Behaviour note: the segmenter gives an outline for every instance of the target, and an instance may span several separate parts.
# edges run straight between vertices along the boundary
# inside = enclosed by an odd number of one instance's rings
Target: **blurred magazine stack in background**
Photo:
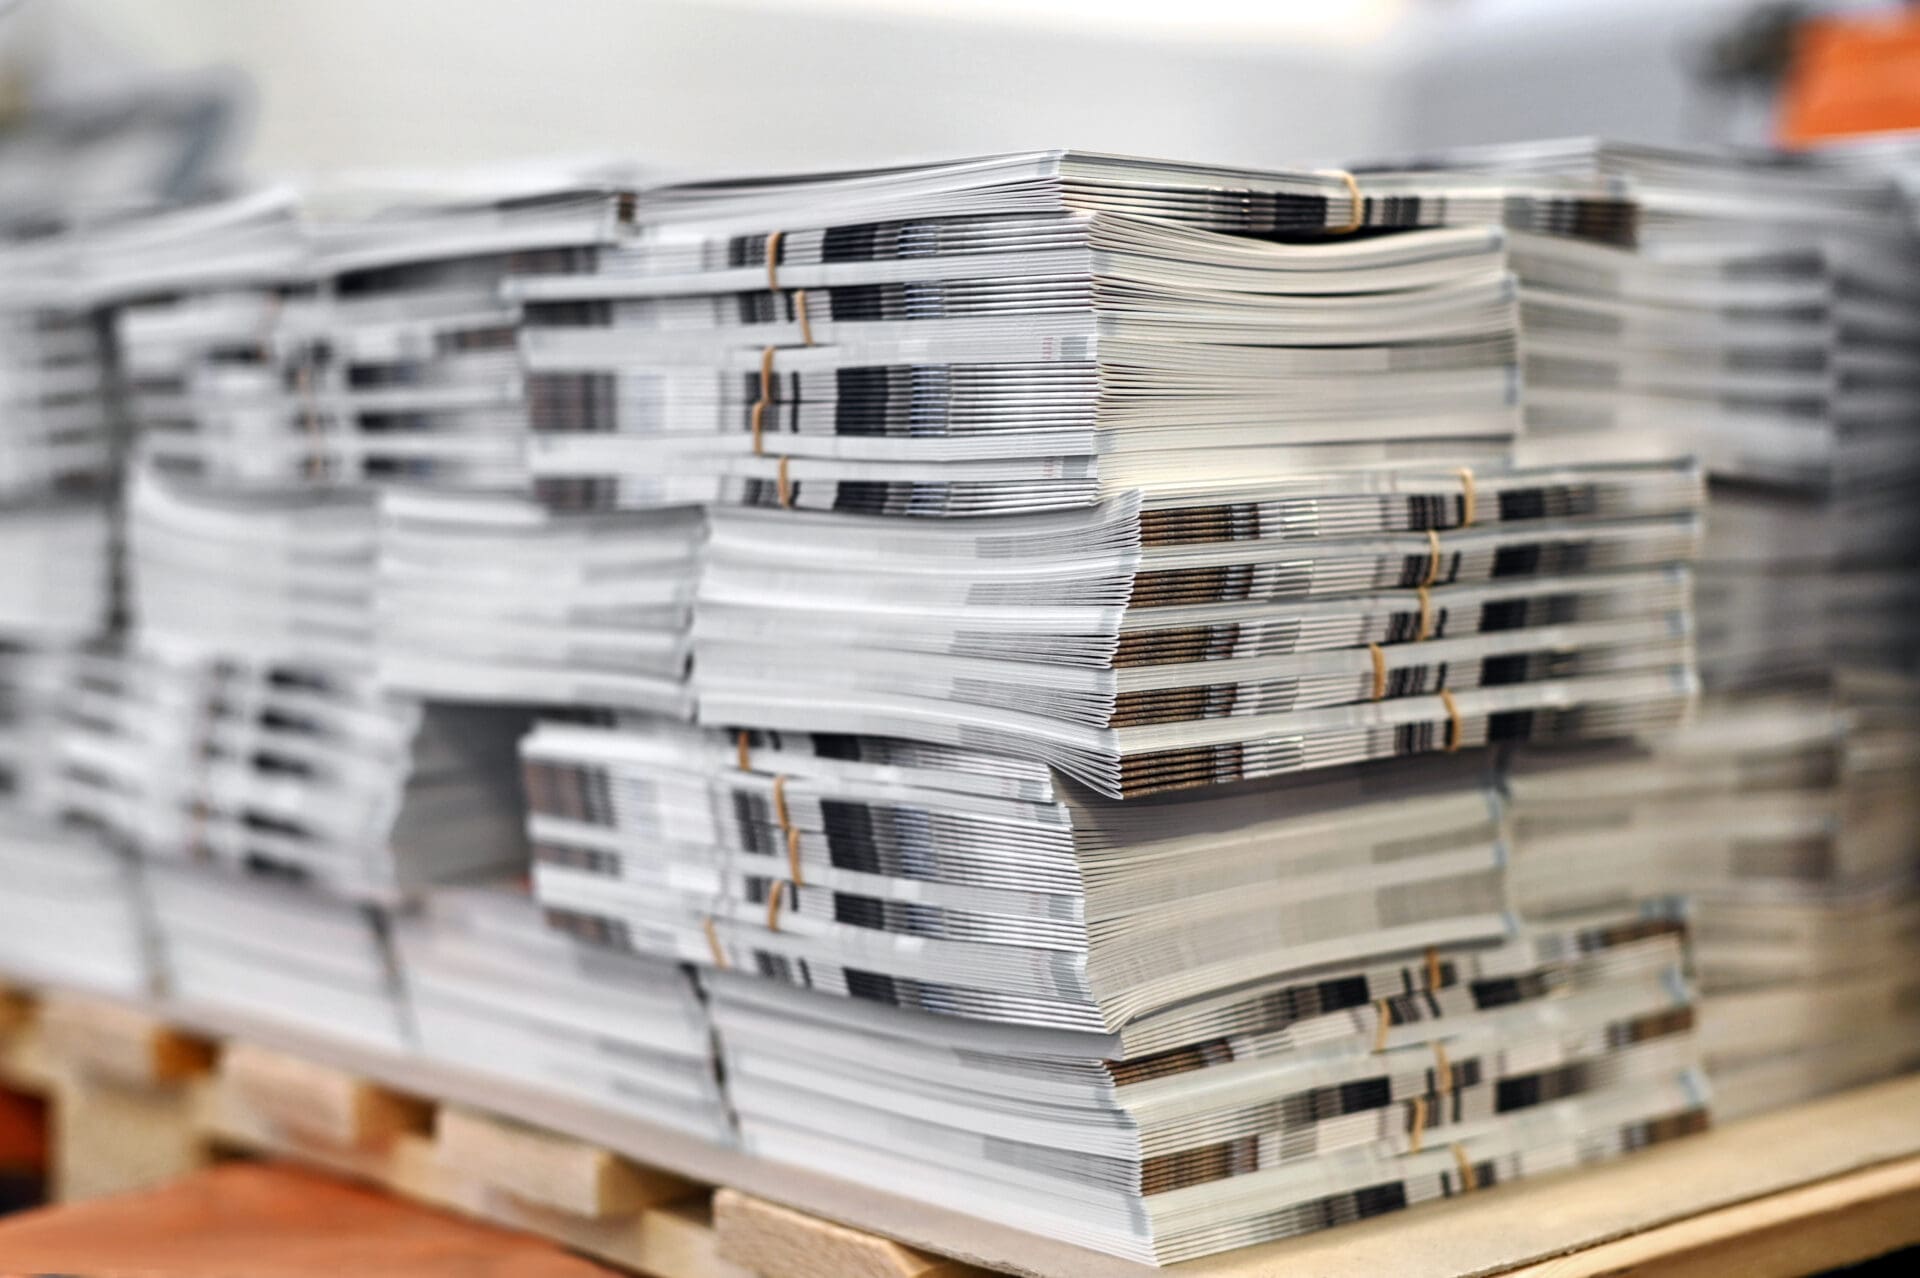
[[[97,304],[87,255],[94,229],[105,221],[142,217],[179,199],[204,197],[228,180],[232,103],[218,91],[184,81],[127,90],[111,99],[26,110],[0,126],[0,882],[0,970],[24,978],[139,997],[156,986],[147,909],[128,850],[75,803],[58,742],[66,735],[84,673],[100,660],[122,610],[116,503],[126,428],[109,323]]]
[[[1913,781],[1920,762],[1920,581],[1912,570],[1920,523],[1920,241],[1895,182],[1863,156],[1696,155],[1593,143],[1492,148],[1447,159],[1498,175],[1549,173],[1611,179],[1643,206],[1642,243],[1634,252],[1567,243],[1546,254],[1519,250],[1531,448],[1553,457],[1623,439],[1653,455],[1695,453],[1712,479],[1697,581],[1700,672],[1708,695],[1689,729],[1630,748],[1527,750],[1513,773],[1522,913],[1591,908],[1658,888],[1689,898],[1717,1112],[1732,1116],[1883,1076],[1920,1062],[1920,789]]]

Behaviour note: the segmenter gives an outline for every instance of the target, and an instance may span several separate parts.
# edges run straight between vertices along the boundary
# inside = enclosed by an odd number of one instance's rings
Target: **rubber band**
[[[1436,1039],[1433,1044],[1435,1063],[1436,1090],[1442,1097],[1451,1097],[1454,1091],[1452,1066],[1443,1042]]]
[[[1463,1193],[1469,1193],[1478,1188],[1477,1175],[1463,1145],[1456,1143],[1451,1146],[1460,1174]]]
[[[779,459],[777,473],[777,487],[780,507],[791,509],[793,503],[793,488],[789,471],[789,458],[783,455]]]
[[[786,880],[774,879],[769,892],[766,924],[769,931],[778,933],[780,929],[778,921],[782,903],[785,895]]]
[[[1377,1016],[1376,1031],[1372,1050],[1376,1053],[1384,1051],[1392,1024],[1390,1002],[1389,998],[1383,997],[1375,1001]]]
[[[1409,1131],[1409,1153],[1417,1154],[1421,1152],[1424,1134],[1428,1119],[1428,1106],[1424,1096],[1416,1096],[1412,1102],[1413,1113]]]
[[[745,772],[753,771],[750,765],[750,733],[742,729],[736,736],[736,742],[737,754],[736,761],[739,770]]]
[[[1448,754],[1457,752],[1461,746],[1462,722],[1456,701],[1451,691],[1443,688],[1437,693],[1447,709],[1449,718],[1445,750]]]
[[[759,397],[752,407],[751,419],[753,451],[756,456],[764,455],[763,431],[765,414],[772,401],[772,387],[771,382],[773,362],[776,348],[770,345],[762,349],[759,377],[760,392]]]
[[[772,791],[772,797],[776,819],[783,832],[791,829],[792,825],[785,796],[786,775],[782,774],[775,778]]]
[[[1437,947],[1429,946],[1426,952],[1426,965],[1429,990],[1441,988],[1443,975],[1440,957]]]
[[[768,287],[770,291],[778,291],[780,287],[778,281],[778,266],[781,246],[784,236],[784,231],[775,231],[768,236],[765,254]]]
[[[714,918],[710,915],[704,919],[703,927],[716,968],[726,970],[731,966],[718,937]]]
[[[801,846],[801,833],[797,827],[790,827],[786,833],[786,850],[790,877],[796,886],[805,886],[800,854]]]
[[[1423,585],[1418,588],[1418,616],[1416,636],[1416,642],[1424,642],[1430,638],[1432,633],[1432,608],[1429,588]]]
[[[1477,512],[1477,493],[1474,472],[1470,467],[1461,467],[1456,472],[1463,484],[1461,527],[1471,526],[1476,522]]]
[[[1373,668],[1372,679],[1372,700],[1378,702],[1384,698],[1388,681],[1387,663],[1384,651],[1378,643],[1370,643],[1368,646]]]
[[[1356,178],[1349,172],[1341,170],[1331,170],[1327,174],[1341,180],[1347,188],[1350,198],[1349,219],[1345,225],[1327,228],[1330,233],[1345,234],[1360,229],[1365,223],[1365,200]]]
[[[1429,554],[1426,572],[1420,585],[1424,588],[1434,584],[1438,576],[1441,553],[1441,547],[1438,532],[1430,528],[1426,531],[1429,543]]]
[[[799,324],[803,346],[812,347],[814,344],[809,317],[806,290],[795,290],[793,294],[796,317]]]

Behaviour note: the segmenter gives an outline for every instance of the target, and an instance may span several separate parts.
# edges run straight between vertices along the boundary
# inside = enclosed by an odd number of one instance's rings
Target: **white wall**
[[[450,167],[529,156],[614,156],[702,170],[771,170],[1061,145],[1251,163],[1328,164],[1469,142],[1590,132],[1659,142],[1764,137],[1765,109],[1716,101],[1692,82],[1688,58],[1700,41],[1758,0],[19,0],[23,13],[48,15],[69,69],[115,79],[139,62],[176,70],[227,62],[257,85],[258,117],[249,158],[257,172],[273,175],[400,166]],[[0,18],[0,49],[19,22]]]
[[[1049,15],[1045,2],[959,4],[833,0],[726,3],[686,0],[70,0],[95,30],[166,67],[232,61],[252,75],[261,98],[253,158],[266,171],[471,162],[558,152],[637,156],[669,164],[754,170],[1059,145],[1269,163],[1370,150],[1384,134],[1386,31],[1406,0],[1327,5],[1189,0],[1189,5],[1073,2]],[[1167,14],[1196,13],[1196,21],[1168,24]]]

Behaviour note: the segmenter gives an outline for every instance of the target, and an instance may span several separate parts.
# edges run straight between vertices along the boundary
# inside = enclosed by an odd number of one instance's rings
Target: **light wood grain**
[[[714,1218],[722,1257],[765,1278],[972,1278],[986,1271],[922,1252],[869,1233],[832,1223],[737,1191],[722,1189],[714,1195]]]
[[[55,996],[40,1005],[38,1020],[48,1051],[70,1069],[132,1086],[161,1087],[182,1082],[206,1072],[214,1060],[214,1047],[203,1038],[188,1035],[144,1011],[107,1001],[73,996]]]
[[[1734,1273],[1746,1278],[1790,1278],[1863,1261],[1920,1242],[1920,1159],[1909,1159],[1778,1193],[1507,1272],[1511,1278],[1611,1278],[1616,1275],[1638,1278],[1716,1278]]]
[[[441,1162],[461,1175],[490,1184],[530,1204],[590,1220],[603,1221],[685,1198],[699,1188],[679,1177],[641,1167],[601,1147],[460,1107],[443,1107],[438,1114],[436,1134]]]
[[[230,1104],[257,1117],[279,1131],[340,1150],[379,1150],[405,1133],[423,1133],[429,1128],[431,1108],[426,1103],[401,1095],[356,1074],[247,1043],[231,1044],[221,1058],[218,1078]]]

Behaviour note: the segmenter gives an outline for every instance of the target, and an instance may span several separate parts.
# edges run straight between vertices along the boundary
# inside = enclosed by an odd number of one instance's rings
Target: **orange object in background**
[[[75,1273],[101,1278],[138,1274],[142,1278],[325,1278],[614,1278],[614,1272],[570,1254],[543,1239],[468,1221],[303,1170],[275,1164],[228,1163],[183,1178],[156,1190],[30,1211],[0,1219],[0,1274]]]
[[[1910,9],[1893,13],[1833,15],[1810,19],[1801,26],[1782,90],[1776,132],[1778,142],[1791,147],[1862,134],[1901,130],[1920,130],[1920,10]]]

